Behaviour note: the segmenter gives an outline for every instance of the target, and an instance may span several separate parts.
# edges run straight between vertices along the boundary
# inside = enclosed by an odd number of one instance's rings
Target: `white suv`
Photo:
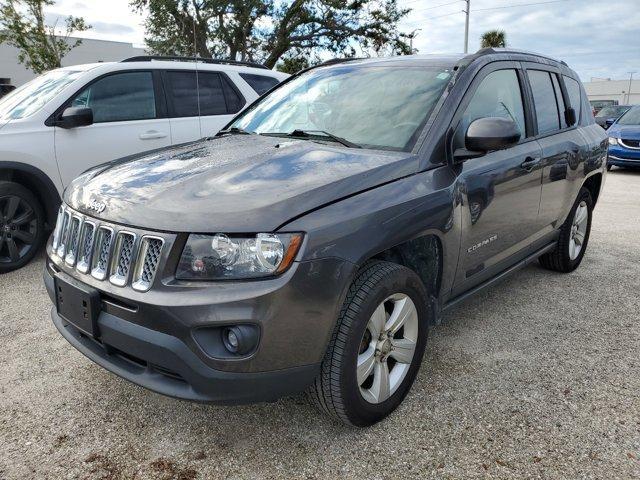
[[[123,61],[72,66],[51,71],[31,81],[0,100],[0,274],[21,267],[32,258],[41,244],[50,225],[54,225],[62,191],[78,175],[89,168],[108,161],[214,135],[247,105],[288,76],[256,64],[219,60],[190,59],[181,57],[134,57]]]

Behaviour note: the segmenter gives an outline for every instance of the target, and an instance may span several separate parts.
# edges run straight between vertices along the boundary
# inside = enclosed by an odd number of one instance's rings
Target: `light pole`
[[[465,24],[465,31],[464,50],[464,54],[468,53],[468,40],[469,28],[470,6],[470,0],[464,0],[466,3],[466,10],[463,10],[466,15]]]
[[[632,72],[628,72],[630,76],[629,80],[629,84],[626,103],[629,104],[630,104],[631,100],[629,99],[631,98],[632,84],[633,74],[637,72],[633,71]]]

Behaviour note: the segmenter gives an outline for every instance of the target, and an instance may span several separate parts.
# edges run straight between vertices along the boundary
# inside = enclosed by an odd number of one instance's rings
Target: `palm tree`
[[[480,37],[481,41],[481,48],[487,48],[491,47],[498,48],[502,48],[506,47],[506,32],[503,30],[494,29],[486,32]]]

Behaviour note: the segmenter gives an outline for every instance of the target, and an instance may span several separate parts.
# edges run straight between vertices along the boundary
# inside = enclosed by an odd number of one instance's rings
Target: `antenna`
[[[198,53],[196,41],[196,30],[195,11],[192,20],[194,55],[195,74],[196,80],[197,106],[198,116],[199,122],[200,136],[202,136],[201,113],[200,105],[199,84],[198,59]]]

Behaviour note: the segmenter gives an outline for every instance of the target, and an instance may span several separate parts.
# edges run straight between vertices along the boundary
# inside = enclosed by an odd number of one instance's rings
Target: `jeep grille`
[[[54,232],[52,246],[52,253],[82,274],[90,274],[98,280],[108,280],[113,284],[120,287],[130,284],[135,290],[146,291],[150,289],[158,268],[164,244],[164,239],[154,235],[138,234],[114,224],[99,222],[79,214],[64,205],[60,211]]]

